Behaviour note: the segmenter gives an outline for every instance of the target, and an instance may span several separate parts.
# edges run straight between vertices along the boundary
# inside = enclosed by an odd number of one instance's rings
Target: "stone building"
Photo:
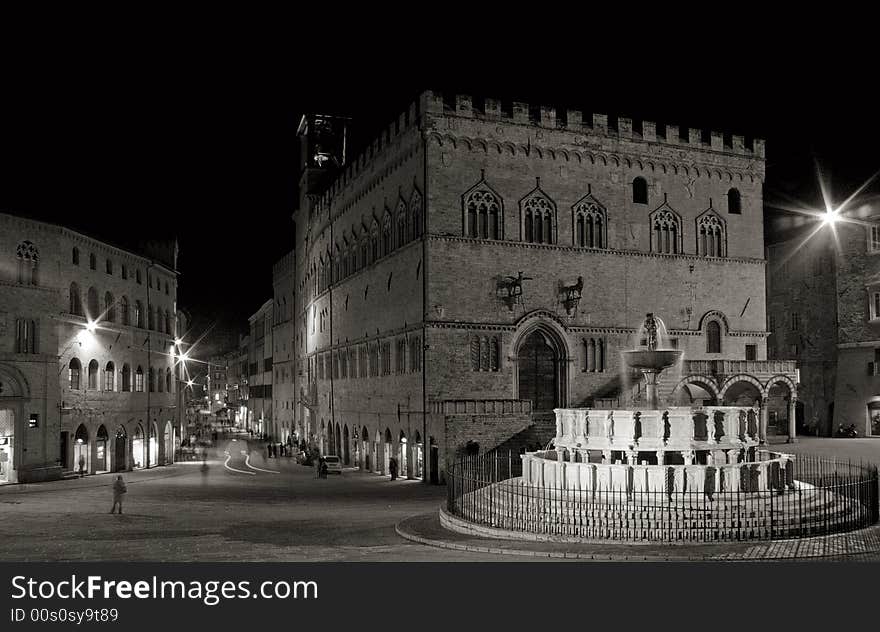
[[[285,442],[296,433],[294,414],[296,401],[294,349],[294,333],[293,324],[295,279],[294,274],[294,253],[290,252],[280,259],[273,267],[274,313],[272,334],[273,344],[273,415],[278,432],[277,440]]]
[[[743,402],[760,406],[765,425],[772,405],[793,408],[796,398],[794,363],[767,361],[762,195],[764,142],[725,134],[581,113],[459,96],[451,99],[424,93],[354,161],[344,155],[347,120],[318,115],[305,115],[299,129],[303,158],[299,207],[295,214],[296,291],[295,344],[302,377],[297,415],[327,451],[365,469],[385,473],[392,455],[406,475],[440,482],[444,463],[463,450],[514,449],[552,437],[553,408],[624,405],[641,392],[639,380],[621,370],[619,351],[640,345],[639,325],[650,311],[665,323],[667,344],[685,351],[685,362],[660,385],[665,400],[680,403]],[[768,397],[777,384],[787,389],[783,399]]]
[[[828,228],[806,239],[808,233],[792,235],[767,247],[767,264],[768,358],[795,361],[799,376],[798,401],[796,409],[797,428],[808,434],[832,435],[833,407],[837,365],[837,270],[833,236]],[[769,419],[769,430],[773,435],[786,433],[787,419],[774,418]],[[808,231],[816,228],[810,224]]]
[[[268,299],[258,311],[249,318],[250,333],[248,343],[248,395],[247,404],[250,429],[259,434],[264,434],[273,439],[278,436],[273,417],[273,373],[272,369],[273,357],[273,300]]]
[[[833,405],[832,429],[853,424],[860,436],[880,435],[880,214],[868,207],[862,207],[868,210],[868,216],[860,218],[860,223],[838,222],[835,226],[840,246],[835,258],[837,307],[837,361]]]
[[[144,247],[155,255],[144,257],[64,227],[0,213],[0,409],[0,482],[20,482],[57,478],[62,472],[82,469],[86,473],[146,467],[171,462],[179,435],[176,370],[172,354],[177,322],[176,297],[176,245],[149,244]]]

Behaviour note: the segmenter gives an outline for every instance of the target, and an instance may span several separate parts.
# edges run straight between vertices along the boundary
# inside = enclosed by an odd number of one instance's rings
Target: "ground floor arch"
[[[412,473],[410,470],[411,461],[408,454],[408,441],[406,435],[402,429],[399,434],[398,441],[399,467],[400,475],[408,478],[412,478]]]
[[[420,479],[424,477],[424,454],[422,442],[422,438],[418,430],[415,435],[414,443],[412,447],[413,457],[413,476]]]
[[[342,439],[343,452],[342,457],[343,463],[346,465],[350,465],[350,439],[348,425],[344,424],[343,426]]]
[[[89,473],[91,470],[91,448],[88,430],[85,424],[81,423],[77,427],[74,434],[73,451],[73,463],[76,473],[81,474]]]
[[[381,468],[384,463],[382,456],[383,451],[381,447],[383,445],[381,439],[382,439],[380,431],[377,428],[374,438],[372,454],[373,452],[374,470],[377,473],[384,473]]]
[[[95,447],[94,472],[106,472],[110,470],[109,447],[109,437],[107,429],[105,425],[101,424],[96,432]]]
[[[124,426],[120,425],[116,431],[114,439],[114,445],[112,469],[115,472],[124,471],[128,469],[128,438],[126,430]]]
[[[709,380],[703,376],[696,375],[692,375],[684,378],[677,384],[672,393],[672,399],[675,406],[702,406],[717,405],[718,401],[718,391],[716,386]]]
[[[390,459],[392,458],[393,442],[391,433],[389,428],[386,428],[384,433],[383,456],[383,473],[387,475],[390,471]]]
[[[0,407],[0,483],[10,483],[16,481],[15,471],[18,465],[15,454],[15,427],[16,417],[13,409]]]
[[[366,471],[371,471],[370,437],[366,425],[362,429],[360,437],[361,441],[361,460],[360,467]]]
[[[147,442],[143,427],[139,422],[135,427],[132,438],[131,448],[132,467],[135,469],[140,469],[145,467],[147,462],[146,456]]]

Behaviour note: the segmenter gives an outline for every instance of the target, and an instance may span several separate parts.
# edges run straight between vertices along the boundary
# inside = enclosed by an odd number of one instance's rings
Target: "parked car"
[[[326,469],[327,473],[337,473],[341,475],[343,473],[343,469],[341,459],[337,456],[333,455],[329,455],[324,457],[324,461],[326,465]]]

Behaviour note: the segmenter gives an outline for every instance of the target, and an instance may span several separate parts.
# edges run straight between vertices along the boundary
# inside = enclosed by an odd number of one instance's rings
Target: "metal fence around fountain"
[[[644,490],[625,488],[571,489],[558,486],[532,485],[521,482],[522,462],[518,453],[491,451],[480,455],[466,456],[454,462],[447,472],[447,512],[470,523],[507,531],[537,535],[541,538],[584,539],[638,541],[685,541],[708,542],[804,538],[856,530],[876,524],[880,519],[877,466],[805,455],[794,456],[792,477],[772,476],[768,490],[694,491],[670,489]],[[544,457],[553,458],[556,452],[546,452]]]

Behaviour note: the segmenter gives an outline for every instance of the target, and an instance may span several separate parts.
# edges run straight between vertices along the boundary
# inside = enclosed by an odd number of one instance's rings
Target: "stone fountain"
[[[624,361],[629,367],[639,370],[645,378],[647,402],[649,409],[658,409],[657,380],[661,372],[665,369],[676,364],[681,357],[683,352],[678,350],[658,350],[658,324],[653,313],[647,313],[643,326],[646,336],[647,350],[631,350],[623,352]]]
[[[803,507],[811,520],[813,507],[821,507],[825,521],[817,528],[828,528],[827,515],[843,528],[852,522],[853,511],[838,494],[828,494],[796,479],[795,457],[760,448],[758,432],[759,408],[738,406],[661,407],[657,389],[658,377],[682,358],[682,350],[664,349],[657,329],[663,321],[648,313],[643,324],[647,348],[622,352],[624,364],[641,372],[646,381],[647,407],[626,409],[556,409],[556,433],[552,449],[521,454],[521,476],[508,463],[515,457],[505,456],[473,463],[469,472],[480,471],[480,480],[459,484],[451,491],[448,510],[441,512],[441,521],[450,529],[496,537],[536,539],[718,540],[794,536],[805,533]],[[788,493],[796,494],[795,501],[781,499]]]

